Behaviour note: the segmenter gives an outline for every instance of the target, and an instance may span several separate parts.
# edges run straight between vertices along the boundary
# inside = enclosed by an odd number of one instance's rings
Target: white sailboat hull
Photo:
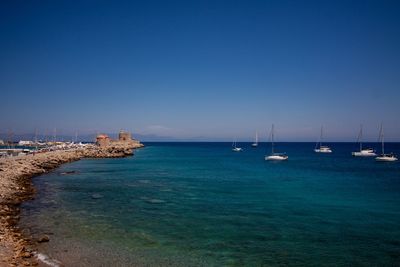
[[[362,151],[352,152],[352,156],[359,157],[366,157],[377,156],[377,154],[375,152],[367,150],[360,150]]]
[[[242,150],[242,148],[233,148],[232,151],[237,152],[241,152]]]
[[[398,158],[394,156],[381,155],[381,156],[376,157],[375,160],[379,162],[393,162],[398,160]]]
[[[332,153],[332,150],[329,148],[324,148],[322,149],[315,149],[313,150],[317,153]]]
[[[259,146],[258,145],[257,143],[254,143],[250,146],[255,147]]]
[[[265,160],[270,161],[281,161],[288,160],[288,156],[284,155],[271,155],[269,156],[265,156]]]

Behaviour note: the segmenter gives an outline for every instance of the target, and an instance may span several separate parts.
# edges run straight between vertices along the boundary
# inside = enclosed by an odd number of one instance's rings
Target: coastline
[[[0,260],[0,266],[37,266],[39,263],[34,254],[34,244],[37,242],[47,242],[46,237],[42,240],[33,240],[29,237],[23,235],[18,225],[20,215],[20,204],[23,202],[33,198],[35,193],[31,178],[51,171],[63,164],[79,160],[83,158],[116,158],[125,157],[133,155],[133,150],[144,146],[140,143],[129,143],[122,145],[112,145],[105,147],[101,147],[94,145],[90,145],[84,148],[61,150],[21,156],[0,159]]]

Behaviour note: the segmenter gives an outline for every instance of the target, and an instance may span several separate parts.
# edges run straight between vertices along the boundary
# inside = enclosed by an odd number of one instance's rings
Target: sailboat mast
[[[274,154],[274,124],[272,124],[271,136],[271,140],[272,154]]]
[[[362,151],[362,138],[363,130],[363,126],[361,123],[360,128],[359,139],[360,151]]]
[[[38,132],[36,127],[35,130],[35,138],[34,141],[36,145],[38,141],[38,140],[37,136]]]
[[[384,155],[385,154],[384,149],[384,133],[382,123],[381,126],[381,135],[382,149],[382,154]]]
[[[320,139],[320,148],[322,145],[323,131],[323,126],[321,126]]]
[[[256,134],[255,143],[258,144],[258,132],[256,130]]]
[[[36,150],[38,150],[38,137],[37,139],[38,132],[36,127],[35,130],[35,138],[34,142]]]

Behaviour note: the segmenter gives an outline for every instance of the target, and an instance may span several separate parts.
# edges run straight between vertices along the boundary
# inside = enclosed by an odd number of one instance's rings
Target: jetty
[[[132,139],[130,133],[121,131],[117,140],[113,140],[104,134],[98,135],[94,144],[87,144],[76,146],[70,146],[66,145],[57,147],[52,147],[49,151],[45,150],[35,153],[22,154],[16,156],[0,158],[0,266],[34,266],[39,265],[35,257],[34,244],[37,242],[46,242],[46,237],[40,238],[40,240],[32,240],[30,237],[24,236],[18,226],[20,211],[20,205],[22,202],[34,198],[35,190],[32,183],[32,177],[49,172],[65,163],[76,161],[85,158],[117,158],[131,156],[134,154],[134,150],[144,146],[139,141]]]

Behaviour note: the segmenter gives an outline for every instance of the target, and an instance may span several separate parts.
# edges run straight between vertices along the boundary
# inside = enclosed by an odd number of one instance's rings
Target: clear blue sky
[[[387,140],[400,141],[400,1],[324,1],[52,1],[0,1],[0,89],[1,93],[0,118],[0,133],[10,129],[19,133],[56,128],[65,133],[72,133],[77,129],[84,133],[117,131],[122,128],[144,135],[168,136],[179,139],[214,140],[251,139],[257,129],[264,140],[272,122],[276,125],[278,140],[295,141],[316,141],[321,123],[325,127],[327,140],[355,140],[360,122],[364,124],[366,137],[376,141],[379,123],[384,122]]]

